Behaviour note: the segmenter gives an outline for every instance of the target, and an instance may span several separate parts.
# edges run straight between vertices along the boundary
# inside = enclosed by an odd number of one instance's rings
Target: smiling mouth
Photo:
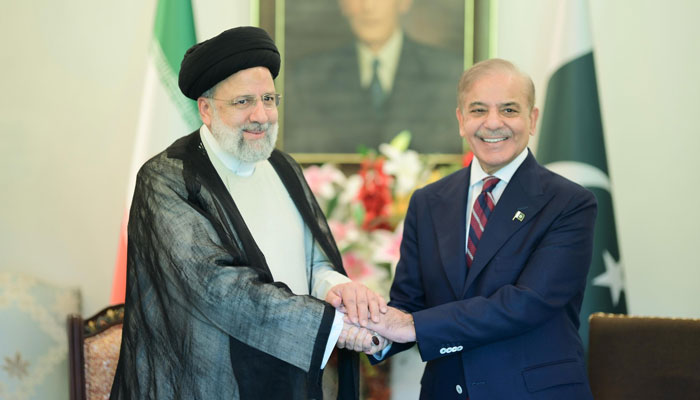
[[[263,135],[266,131],[261,130],[259,131],[249,130],[245,130],[244,133],[245,133],[252,136],[259,136]]]
[[[502,138],[481,138],[481,140],[487,143],[495,143],[507,140],[509,138],[505,137],[500,137]]]

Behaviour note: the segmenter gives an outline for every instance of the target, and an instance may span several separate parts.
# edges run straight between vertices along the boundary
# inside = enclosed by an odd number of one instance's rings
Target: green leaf
[[[352,215],[355,221],[358,226],[362,226],[362,224],[364,220],[366,212],[363,205],[359,204],[354,204],[353,207],[352,211]]]
[[[331,216],[337,205],[339,200],[339,196],[337,195],[328,201],[328,202],[325,215],[327,216]]]
[[[393,147],[400,151],[404,151],[408,149],[411,139],[411,133],[407,130],[403,130],[393,138],[389,144]]]

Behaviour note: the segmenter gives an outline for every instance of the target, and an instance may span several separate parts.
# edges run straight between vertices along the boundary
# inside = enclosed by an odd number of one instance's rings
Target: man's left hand
[[[388,312],[382,315],[380,323],[369,322],[367,327],[393,342],[401,343],[412,342],[416,340],[416,333],[412,314],[404,312],[393,307],[388,307]]]
[[[325,301],[329,303],[342,312],[346,313],[351,322],[362,326],[366,326],[368,322],[368,316],[375,322],[380,322],[380,313],[386,313],[388,309],[386,302],[381,296],[373,292],[365,286],[359,283],[352,282],[335,285],[328,291]]]

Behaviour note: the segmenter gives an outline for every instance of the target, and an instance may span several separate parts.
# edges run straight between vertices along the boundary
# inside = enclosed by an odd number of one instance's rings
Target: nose
[[[499,113],[497,110],[491,110],[488,114],[484,123],[484,125],[487,129],[492,130],[498,129],[502,127],[503,126],[503,122]]]
[[[251,122],[265,123],[268,122],[269,118],[267,111],[263,106],[262,101],[257,101],[252,110],[249,116],[250,123]]]

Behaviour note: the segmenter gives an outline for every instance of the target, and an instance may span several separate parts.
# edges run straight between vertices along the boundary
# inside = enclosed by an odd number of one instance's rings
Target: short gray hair
[[[201,94],[200,97],[211,99],[214,97],[214,93],[218,87],[219,85],[219,83],[217,83],[217,84],[208,89]]]
[[[202,97],[210,99],[213,97],[214,89],[214,87],[212,87],[201,94],[200,97]]]
[[[509,61],[497,58],[493,58],[482,61],[475,64],[463,73],[458,85],[457,101],[459,109],[462,110],[463,104],[465,100],[466,94],[473,84],[482,77],[496,71],[503,72],[509,72],[518,75],[525,80],[526,88],[526,97],[530,111],[533,109],[535,102],[535,89],[533,81],[528,75],[524,73]]]

